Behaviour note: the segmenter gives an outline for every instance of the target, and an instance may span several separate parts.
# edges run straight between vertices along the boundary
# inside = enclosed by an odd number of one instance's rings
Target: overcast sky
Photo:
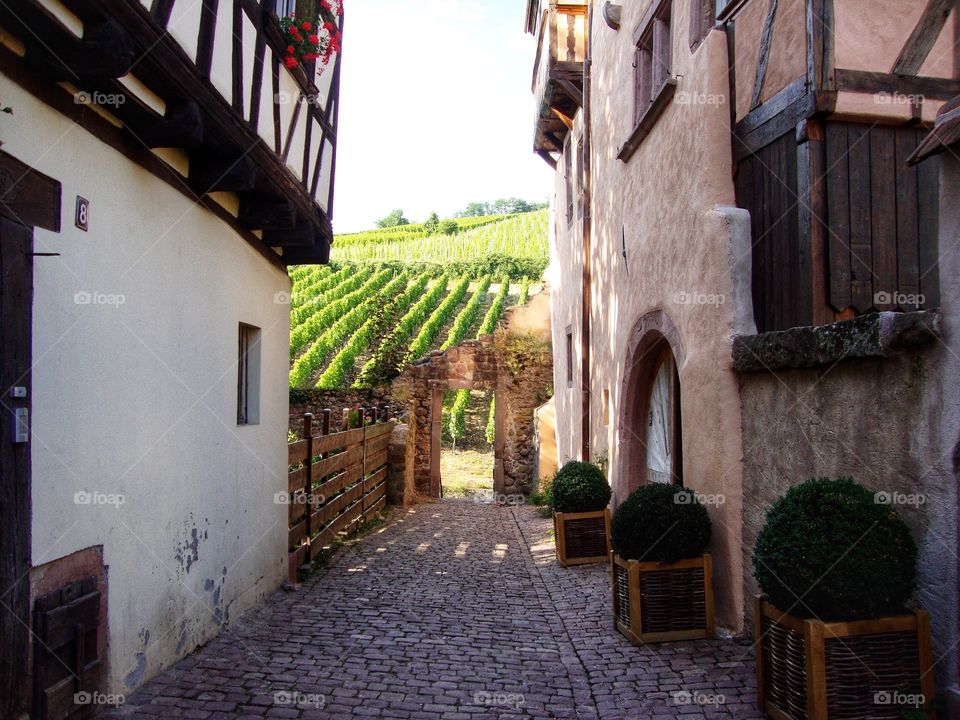
[[[552,187],[552,171],[532,151],[533,109],[530,88],[535,47],[534,37],[523,33],[525,0],[345,0],[345,24],[334,216],[335,233],[372,228],[376,219],[399,207],[412,222],[422,220],[432,211],[447,217],[471,202],[515,196],[531,201],[545,201]]]

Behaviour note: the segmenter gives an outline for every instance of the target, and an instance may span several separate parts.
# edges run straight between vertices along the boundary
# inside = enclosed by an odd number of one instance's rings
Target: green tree
[[[410,224],[408,219],[404,215],[402,209],[396,209],[384,217],[377,220],[376,224],[378,228],[383,228],[400,226]]]
[[[499,199],[492,205],[492,214],[512,214],[529,212],[533,210],[533,206],[520,198],[512,197],[514,198]]]
[[[439,223],[439,232],[445,235],[452,235],[456,233],[458,229],[458,226],[455,220],[447,219],[449,220],[444,220]]]
[[[435,234],[439,228],[440,222],[439,218],[436,212],[432,212],[425,222],[423,224],[424,229],[430,234]]]
[[[458,217],[479,217],[492,214],[490,205],[488,203],[480,202],[470,202],[464,210],[458,213]]]

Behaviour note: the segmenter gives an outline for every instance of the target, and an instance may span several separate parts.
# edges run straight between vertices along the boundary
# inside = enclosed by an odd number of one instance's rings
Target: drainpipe
[[[591,237],[592,225],[591,221],[592,205],[591,176],[591,83],[593,4],[589,2],[587,14],[587,39],[586,46],[587,54],[584,64],[583,87],[583,124],[584,200],[582,232],[583,238],[582,315],[581,319],[582,407],[582,459],[586,462],[590,462],[591,412],[591,374],[590,370],[591,354]]]

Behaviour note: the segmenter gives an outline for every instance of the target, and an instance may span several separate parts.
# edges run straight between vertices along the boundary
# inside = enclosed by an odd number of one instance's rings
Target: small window
[[[672,54],[671,13],[671,1],[665,0],[656,11],[647,25],[641,31],[637,45],[634,65],[635,71],[635,124],[639,124],[655,99],[671,76]]]
[[[719,13],[729,4],[731,0],[691,0],[691,19],[689,43],[691,52],[697,49],[710,32],[716,25],[716,19]]]
[[[239,326],[237,420],[238,425],[259,425],[260,373],[261,362],[260,351],[261,329],[242,323]]]
[[[566,332],[566,363],[567,383],[568,387],[573,387],[573,335],[572,330],[568,325]]]
[[[608,426],[610,422],[610,394],[609,389],[603,389],[603,411],[604,425]]]
[[[585,158],[583,137],[578,140],[577,151],[577,166],[578,208],[578,216],[580,220],[584,217],[585,205]]]
[[[296,14],[296,0],[277,0],[276,7],[276,12],[278,17],[288,17]]]

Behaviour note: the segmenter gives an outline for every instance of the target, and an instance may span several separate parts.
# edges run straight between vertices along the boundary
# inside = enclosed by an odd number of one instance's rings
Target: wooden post
[[[361,489],[359,501],[360,501],[360,513],[358,521],[358,527],[362,526],[365,521],[364,498],[367,473],[367,439],[366,416],[366,408],[361,406],[360,410],[361,424],[363,431],[361,442],[361,466],[360,485]]]
[[[344,408],[342,412],[342,421],[341,430],[346,431],[350,429],[350,415],[351,411],[350,408]]]
[[[765,682],[763,648],[763,601],[761,595],[754,595],[754,636],[755,666],[757,689],[757,703],[758,709],[762,712],[766,712],[765,693]]]
[[[304,433],[307,445],[307,451],[305,465],[305,528],[307,545],[306,549],[305,564],[309,565],[311,561],[312,540],[312,530],[311,525],[312,517],[312,483],[313,447],[313,438],[312,425],[313,417],[312,413],[304,413]]]
[[[807,708],[807,716],[809,720],[827,720],[827,708],[824,625],[820,620],[805,620],[804,627],[806,654]]]
[[[434,386],[432,390],[431,415],[430,497],[442,498],[442,481],[440,465],[441,457],[443,388]]]

